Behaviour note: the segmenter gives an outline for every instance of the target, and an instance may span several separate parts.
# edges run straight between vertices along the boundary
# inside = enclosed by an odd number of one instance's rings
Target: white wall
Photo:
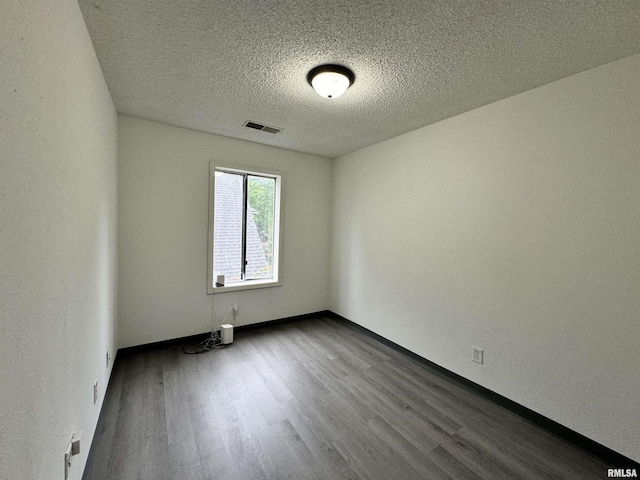
[[[438,364],[507,397],[636,460],[640,460],[640,352],[640,184],[640,54],[568,78],[458,116],[339,158],[334,163],[334,193],[331,286],[332,310]],[[472,345],[485,349],[485,365],[471,363]]]
[[[0,479],[58,480],[64,478],[63,455],[74,431],[84,431],[80,455],[74,458],[70,479],[80,480],[100,410],[110,369],[106,369],[106,349],[115,354],[116,266],[116,217],[117,117],[78,6],[74,0],[3,1],[0,17],[0,276]],[[98,378],[100,393],[98,404],[93,404],[93,381]]]
[[[170,126],[126,116],[119,116],[119,345],[125,347],[211,331],[212,325],[212,302],[215,302],[216,318],[221,321],[234,301],[239,304],[237,326],[324,310],[328,308],[328,285],[331,160],[323,158]],[[285,172],[283,276],[283,286],[263,289],[207,295],[207,250],[209,163],[211,159],[279,170]]]

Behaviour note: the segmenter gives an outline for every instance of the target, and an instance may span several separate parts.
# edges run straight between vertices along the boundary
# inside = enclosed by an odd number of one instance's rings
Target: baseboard
[[[235,327],[234,329],[236,332],[240,332],[284,324],[292,322],[324,316],[328,316],[335,315],[334,313],[328,310],[322,311],[278,319],[274,320]]]
[[[193,335],[171,339],[145,344],[122,348],[118,350],[116,359],[122,359],[130,356],[180,345],[191,343],[199,343],[212,333],[210,332],[204,332],[200,334]]]
[[[212,332],[204,332],[199,334],[171,339],[134,346],[122,348],[117,351],[115,360],[125,358],[129,356],[170,347],[192,343],[198,343],[207,338]],[[322,316],[332,315],[334,313],[327,310],[278,319],[262,322],[234,327],[234,332],[239,333],[255,329],[269,327],[311,318],[316,318]]]
[[[583,451],[599,459],[613,468],[634,468],[640,473],[640,464],[633,460],[601,444],[532,410],[432,362],[364,327],[352,321],[333,312],[329,311],[327,316],[340,321],[353,330],[360,332],[400,353],[421,366],[461,387],[482,397],[522,418],[532,424],[573,445]]]

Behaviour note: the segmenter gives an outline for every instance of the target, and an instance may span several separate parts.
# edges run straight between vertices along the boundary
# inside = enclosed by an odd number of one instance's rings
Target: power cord
[[[199,343],[189,343],[183,345],[183,352],[186,354],[201,354],[216,349],[224,348],[226,346],[222,342],[220,333],[222,324],[226,323],[229,316],[233,311],[233,324],[235,324],[237,313],[237,309],[236,311],[237,304],[234,303],[230,308],[222,322],[214,327],[210,335],[204,340]],[[215,326],[215,312],[212,312],[213,321]]]

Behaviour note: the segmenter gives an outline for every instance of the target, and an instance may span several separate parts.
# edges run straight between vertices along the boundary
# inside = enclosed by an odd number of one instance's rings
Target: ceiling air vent
[[[247,121],[244,125],[245,127],[254,129],[262,131],[273,134],[278,134],[281,130],[281,129],[273,127],[266,126],[255,122]]]

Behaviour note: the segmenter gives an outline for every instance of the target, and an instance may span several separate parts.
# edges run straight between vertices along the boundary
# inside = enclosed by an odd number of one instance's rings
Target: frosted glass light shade
[[[315,91],[321,96],[327,98],[337,98],[343,94],[347,90],[350,85],[350,83],[347,77],[339,73],[331,72],[324,72],[316,75],[312,80],[312,85]]]
[[[323,65],[315,68],[309,72],[308,77],[309,82],[317,93],[321,96],[330,99],[335,99],[342,95],[354,81],[354,73],[345,67],[334,65]]]

